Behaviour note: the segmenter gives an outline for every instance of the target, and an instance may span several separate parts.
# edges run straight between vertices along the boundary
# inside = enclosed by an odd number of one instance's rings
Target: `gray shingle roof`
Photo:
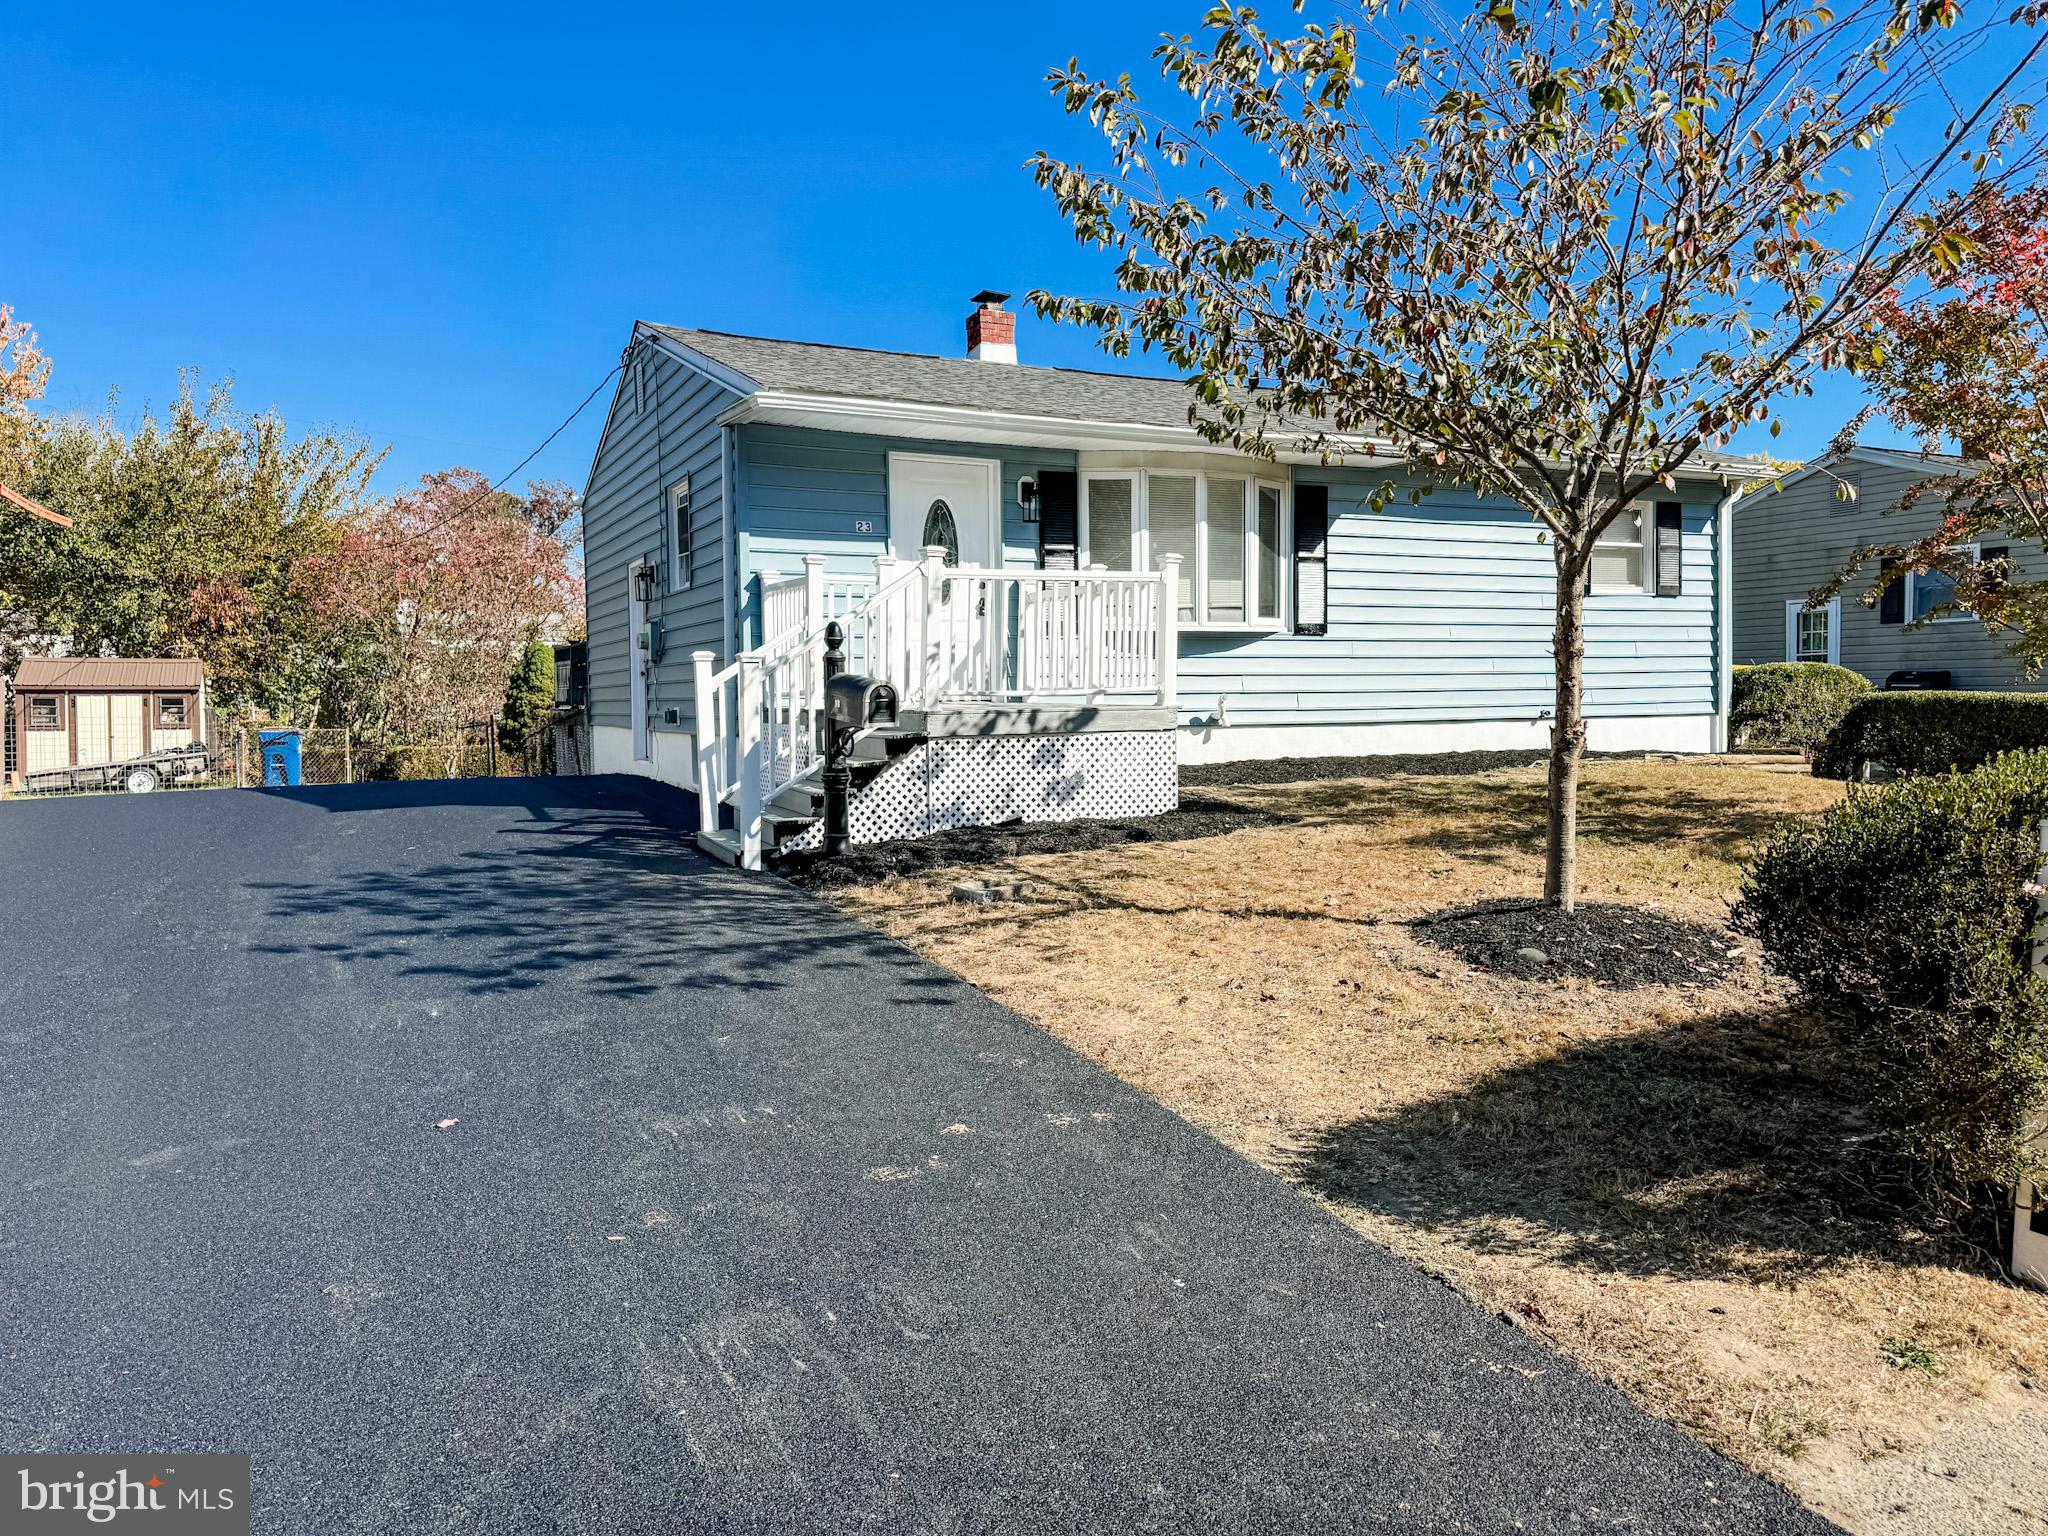
[[[648,324],[650,328],[751,380],[762,390],[957,407],[1096,423],[1187,428],[1193,393],[1184,381],[853,348]],[[1775,471],[1768,456],[1721,455],[1699,459],[1688,473],[1740,472],[1756,478]]]
[[[651,328],[749,378],[763,389],[900,401],[1096,422],[1186,427],[1193,392],[1183,381],[823,345],[655,325]]]

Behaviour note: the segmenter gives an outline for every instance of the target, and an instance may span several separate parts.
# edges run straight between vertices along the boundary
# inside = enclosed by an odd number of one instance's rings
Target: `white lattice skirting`
[[[849,810],[851,841],[861,844],[918,836],[957,827],[991,825],[1010,821],[1041,822],[1163,814],[1179,803],[1175,733],[1162,730],[930,739],[897,758],[854,794]],[[822,841],[822,825],[815,823],[781,845],[796,851],[815,849]]]

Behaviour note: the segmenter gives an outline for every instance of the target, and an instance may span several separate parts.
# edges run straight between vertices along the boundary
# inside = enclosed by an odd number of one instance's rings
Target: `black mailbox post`
[[[844,673],[843,630],[836,622],[827,625],[825,633],[825,766],[823,771],[824,811],[823,851],[827,857],[842,857],[850,843],[848,804],[852,774],[847,759],[855,734],[872,726],[895,724],[898,719],[898,696],[894,686],[864,676]]]

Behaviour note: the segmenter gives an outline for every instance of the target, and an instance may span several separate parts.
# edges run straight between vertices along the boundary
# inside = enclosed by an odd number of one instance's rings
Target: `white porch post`
[[[892,677],[891,669],[900,657],[907,638],[899,629],[902,616],[901,599],[892,598],[889,604],[875,604],[870,618],[863,631],[864,653],[857,658],[849,649],[847,660],[849,668],[882,677]],[[897,575],[901,562],[885,552],[875,557],[875,594],[880,594]],[[902,673],[903,702],[909,702],[909,673]]]
[[[813,658],[821,656],[823,648],[822,631],[830,616],[825,611],[825,574],[826,556],[814,553],[802,557],[805,570],[805,608],[800,631],[805,646]],[[811,684],[805,691],[812,712],[823,711],[823,667],[812,660],[805,665]]]
[[[762,569],[755,573],[755,590],[754,611],[756,644],[764,645],[772,637],[770,633],[769,594],[774,585],[781,580],[781,573],[773,569]]]
[[[700,830],[716,830],[718,801],[721,793],[716,755],[721,751],[720,733],[717,728],[717,699],[713,678],[716,655],[707,649],[692,652],[695,708],[696,782],[699,801]]]
[[[934,609],[944,590],[944,578],[934,574],[945,570],[945,546],[928,545],[923,547],[921,560],[922,586],[918,608],[919,635],[917,676],[919,696],[928,704],[939,702],[940,690],[933,680],[945,677],[945,668],[935,665],[935,647],[940,638],[950,642],[949,626],[934,623]]]
[[[764,762],[762,657],[758,651],[748,651],[739,657],[736,721],[738,792],[736,808],[736,827],[741,845],[741,864],[748,870],[761,868],[764,812],[763,795]]]
[[[1177,703],[1178,587],[1181,558],[1180,554],[1166,554],[1162,560],[1158,606],[1158,702],[1162,707],[1173,708]]]
[[[825,612],[824,579],[825,555],[813,553],[802,557],[805,573],[805,602],[803,629],[806,634],[821,627],[828,616]]]

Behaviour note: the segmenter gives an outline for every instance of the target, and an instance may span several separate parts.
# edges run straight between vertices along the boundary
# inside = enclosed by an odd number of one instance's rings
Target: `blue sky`
[[[1194,26],[1206,0],[1125,0],[1007,7],[649,4],[459,5],[18,7],[7,24],[9,235],[0,288],[56,360],[48,406],[92,413],[118,387],[125,416],[172,393],[180,365],[234,377],[244,406],[277,406],[295,426],[331,423],[392,446],[382,487],[456,462],[500,475],[532,448],[612,366],[634,318],[944,354],[960,351],[968,296],[983,286],[1101,292],[1110,286],[1102,256],[1078,247],[1021,166],[1033,149],[1088,150],[1086,129],[1062,116],[1041,83],[1046,67],[1077,53],[1094,68],[1144,71],[1157,33]],[[1853,406],[1837,388],[1817,402],[1791,403],[1778,452],[1815,452]],[[1024,316],[1019,341],[1026,361],[1108,367],[1086,336]],[[528,471],[582,483],[597,429],[597,404]]]

